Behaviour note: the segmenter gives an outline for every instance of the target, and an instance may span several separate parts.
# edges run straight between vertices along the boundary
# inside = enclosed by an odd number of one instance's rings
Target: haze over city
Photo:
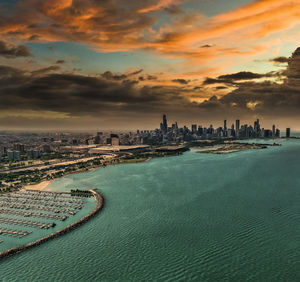
[[[272,0],[252,1],[248,0],[214,1],[164,0],[131,1],[63,0],[30,0],[26,1],[6,0],[0,3],[0,130],[70,130],[151,129],[156,127],[163,113],[167,114],[170,120],[177,120],[180,125],[195,123],[208,125],[212,123],[221,126],[224,119],[233,122],[238,119],[247,124],[259,117],[269,129],[273,124],[282,129],[289,127],[299,130],[300,82],[299,15],[300,7],[299,0],[286,1]]]

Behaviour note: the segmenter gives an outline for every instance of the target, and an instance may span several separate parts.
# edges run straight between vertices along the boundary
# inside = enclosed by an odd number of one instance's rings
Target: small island
[[[270,144],[249,143],[243,143],[231,142],[233,143],[228,143],[218,144],[210,146],[206,146],[198,150],[197,153],[206,154],[227,154],[248,150],[266,149],[269,146],[280,146],[282,145],[276,143]]]

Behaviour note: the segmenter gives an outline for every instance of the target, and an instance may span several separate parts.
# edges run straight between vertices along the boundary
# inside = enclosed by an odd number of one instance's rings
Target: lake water
[[[224,155],[201,154],[191,151],[181,156],[155,159],[145,163],[117,165],[82,174],[73,175],[54,181],[49,188],[54,191],[67,191],[75,187],[88,188],[98,188],[105,198],[105,207],[99,215],[77,229],[63,236],[0,262],[0,279],[6,281],[192,281],[300,281],[300,140],[281,140],[282,146],[259,150],[253,150]]]

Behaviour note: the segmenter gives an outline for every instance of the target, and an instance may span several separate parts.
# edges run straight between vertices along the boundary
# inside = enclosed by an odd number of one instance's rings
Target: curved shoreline
[[[98,193],[98,192],[94,190],[90,190],[93,194],[97,202],[97,206],[89,213],[75,222],[53,233],[35,241],[30,243],[23,246],[15,247],[4,251],[0,253],[0,260],[10,256],[26,250],[39,245],[43,243],[65,234],[81,225],[86,222],[93,217],[102,209],[104,204],[104,200],[103,196]]]

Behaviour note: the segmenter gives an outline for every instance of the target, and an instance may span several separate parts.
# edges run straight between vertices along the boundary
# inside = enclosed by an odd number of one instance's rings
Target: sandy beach
[[[52,181],[46,180],[48,181],[42,181],[41,183],[32,185],[28,185],[24,186],[24,189],[35,190],[40,190],[40,191],[45,189],[50,183]]]

